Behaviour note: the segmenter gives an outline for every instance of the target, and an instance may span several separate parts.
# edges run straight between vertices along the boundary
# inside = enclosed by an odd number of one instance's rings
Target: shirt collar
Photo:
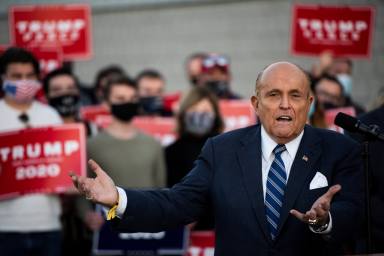
[[[265,161],[269,161],[273,151],[277,144],[270,136],[266,131],[263,126],[262,124],[261,127],[261,145],[262,155]],[[302,138],[304,133],[304,128],[303,130],[297,137],[286,144],[285,145],[288,153],[292,160],[295,157],[299,147]]]

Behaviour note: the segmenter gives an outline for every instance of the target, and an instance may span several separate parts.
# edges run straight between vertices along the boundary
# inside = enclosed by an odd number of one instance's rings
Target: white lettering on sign
[[[16,170],[16,180],[20,181],[22,180],[39,178],[56,177],[60,174],[60,166],[57,164],[51,164],[47,165],[41,164],[42,165],[32,166],[34,165],[23,167],[18,167]]]
[[[18,146],[14,146],[12,152],[13,160],[16,160],[23,159],[24,153],[24,149],[22,145],[16,145]]]
[[[233,130],[233,129],[245,127],[251,124],[251,121],[249,116],[244,115],[240,115],[238,116],[226,116],[224,122],[225,120],[225,127],[226,131]]]
[[[322,40],[337,41],[335,40],[346,41],[356,41],[360,40],[360,33],[368,29],[368,25],[365,21],[361,20],[354,21],[350,20],[342,20],[338,21],[332,20],[308,19],[304,18],[299,18],[298,21],[299,26],[305,38],[311,39]]]
[[[208,247],[204,248],[204,249],[200,247],[194,246],[192,246],[188,248],[188,252],[189,256],[213,256],[214,254],[214,248]]]
[[[80,31],[84,29],[86,24],[84,19],[79,19],[66,19],[68,20],[47,21],[49,20],[41,21],[37,20],[25,21],[20,21],[16,22],[16,27],[17,33],[21,35],[23,42],[33,41],[38,42],[48,41],[49,42],[54,42],[58,41],[65,42],[72,42],[78,40],[80,36]]]
[[[79,151],[79,145],[78,141],[72,140],[68,141],[66,141],[64,145],[64,151],[66,156],[68,156],[72,154],[72,153],[77,151],[78,149]]]
[[[131,239],[136,240],[142,239],[146,240],[153,239],[159,240],[164,238],[165,236],[165,232],[160,232],[156,233],[120,233],[119,235],[120,239],[129,240]]]
[[[4,162],[8,159],[8,156],[10,152],[10,148],[0,148],[1,161]]]
[[[27,156],[30,158],[36,158],[40,156],[41,154],[41,149],[40,144],[36,143],[34,144],[27,144],[27,148],[26,146],[27,152]]]
[[[188,250],[188,252],[190,255],[191,256],[200,256],[200,254],[202,250],[200,247],[191,246]]]
[[[44,151],[46,156],[60,156],[62,154],[62,150],[61,143],[58,141],[54,142],[45,142],[44,145]]]
[[[2,162],[6,162],[11,156],[11,160],[16,161],[14,160],[19,160],[35,158],[43,157],[60,156],[64,153],[65,156],[69,156],[75,152],[79,151],[80,147],[79,142],[75,140],[68,140],[63,142],[58,141],[52,142],[46,142],[42,145],[41,143],[36,143],[24,145],[16,145],[12,147],[6,147],[0,148],[0,154],[1,158],[0,158]]]
[[[58,68],[59,68],[60,64],[61,63],[57,60],[55,59],[41,59],[40,58],[39,63],[41,70],[46,71],[44,72],[49,72]]]

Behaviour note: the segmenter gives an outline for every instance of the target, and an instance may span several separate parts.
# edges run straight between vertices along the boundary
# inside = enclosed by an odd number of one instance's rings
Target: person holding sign
[[[90,167],[97,174],[94,179],[72,175],[72,179],[79,191],[89,199],[110,209],[108,215],[116,228],[127,232],[146,231],[153,232],[193,222],[203,214],[208,207],[212,207],[215,217],[216,244],[215,255],[225,256],[234,255],[334,255],[343,241],[350,238],[360,226],[362,212],[362,165],[357,144],[350,139],[334,132],[315,128],[306,125],[307,115],[313,98],[310,92],[309,80],[306,74],[300,67],[288,62],[277,62],[268,66],[258,74],[255,93],[251,98],[252,104],[260,119],[260,124],[233,131],[208,139],[191,172],[179,183],[169,189],[145,191],[119,188],[103,169],[93,160],[89,161]]]
[[[0,201],[0,254],[6,256],[10,255],[15,256],[29,255],[31,252],[35,252],[39,255],[60,255],[60,232],[61,228],[60,219],[61,209],[59,197],[55,195],[32,194]],[[39,74],[39,66],[38,62],[30,52],[20,48],[13,47],[6,50],[0,58],[0,71],[3,83],[4,99],[0,100],[0,116],[2,120],[0,123],[0,132],[42,126],[47,126],[61,124],[62,120],[56,111],[50,107],[42,104],[34,99],[36,93],[40,90],[41,86],[38,80]]]

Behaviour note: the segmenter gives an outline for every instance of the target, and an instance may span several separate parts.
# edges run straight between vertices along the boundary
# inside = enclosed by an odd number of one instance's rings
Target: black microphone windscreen
[[[336,116],[334,123],[339,126],[343,128],[348,131],[353,132],[357,131],[357,129],[356,125],[358,121],[357,119],[353,117],[348,115],[341,112],[339,112]]]

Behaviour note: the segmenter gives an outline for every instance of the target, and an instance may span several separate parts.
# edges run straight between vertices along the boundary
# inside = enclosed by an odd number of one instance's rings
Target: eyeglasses
[[[29,117],[26,113],[21,113],[18,117],[18,118],[25,126],[25,128],[30,128]]]

